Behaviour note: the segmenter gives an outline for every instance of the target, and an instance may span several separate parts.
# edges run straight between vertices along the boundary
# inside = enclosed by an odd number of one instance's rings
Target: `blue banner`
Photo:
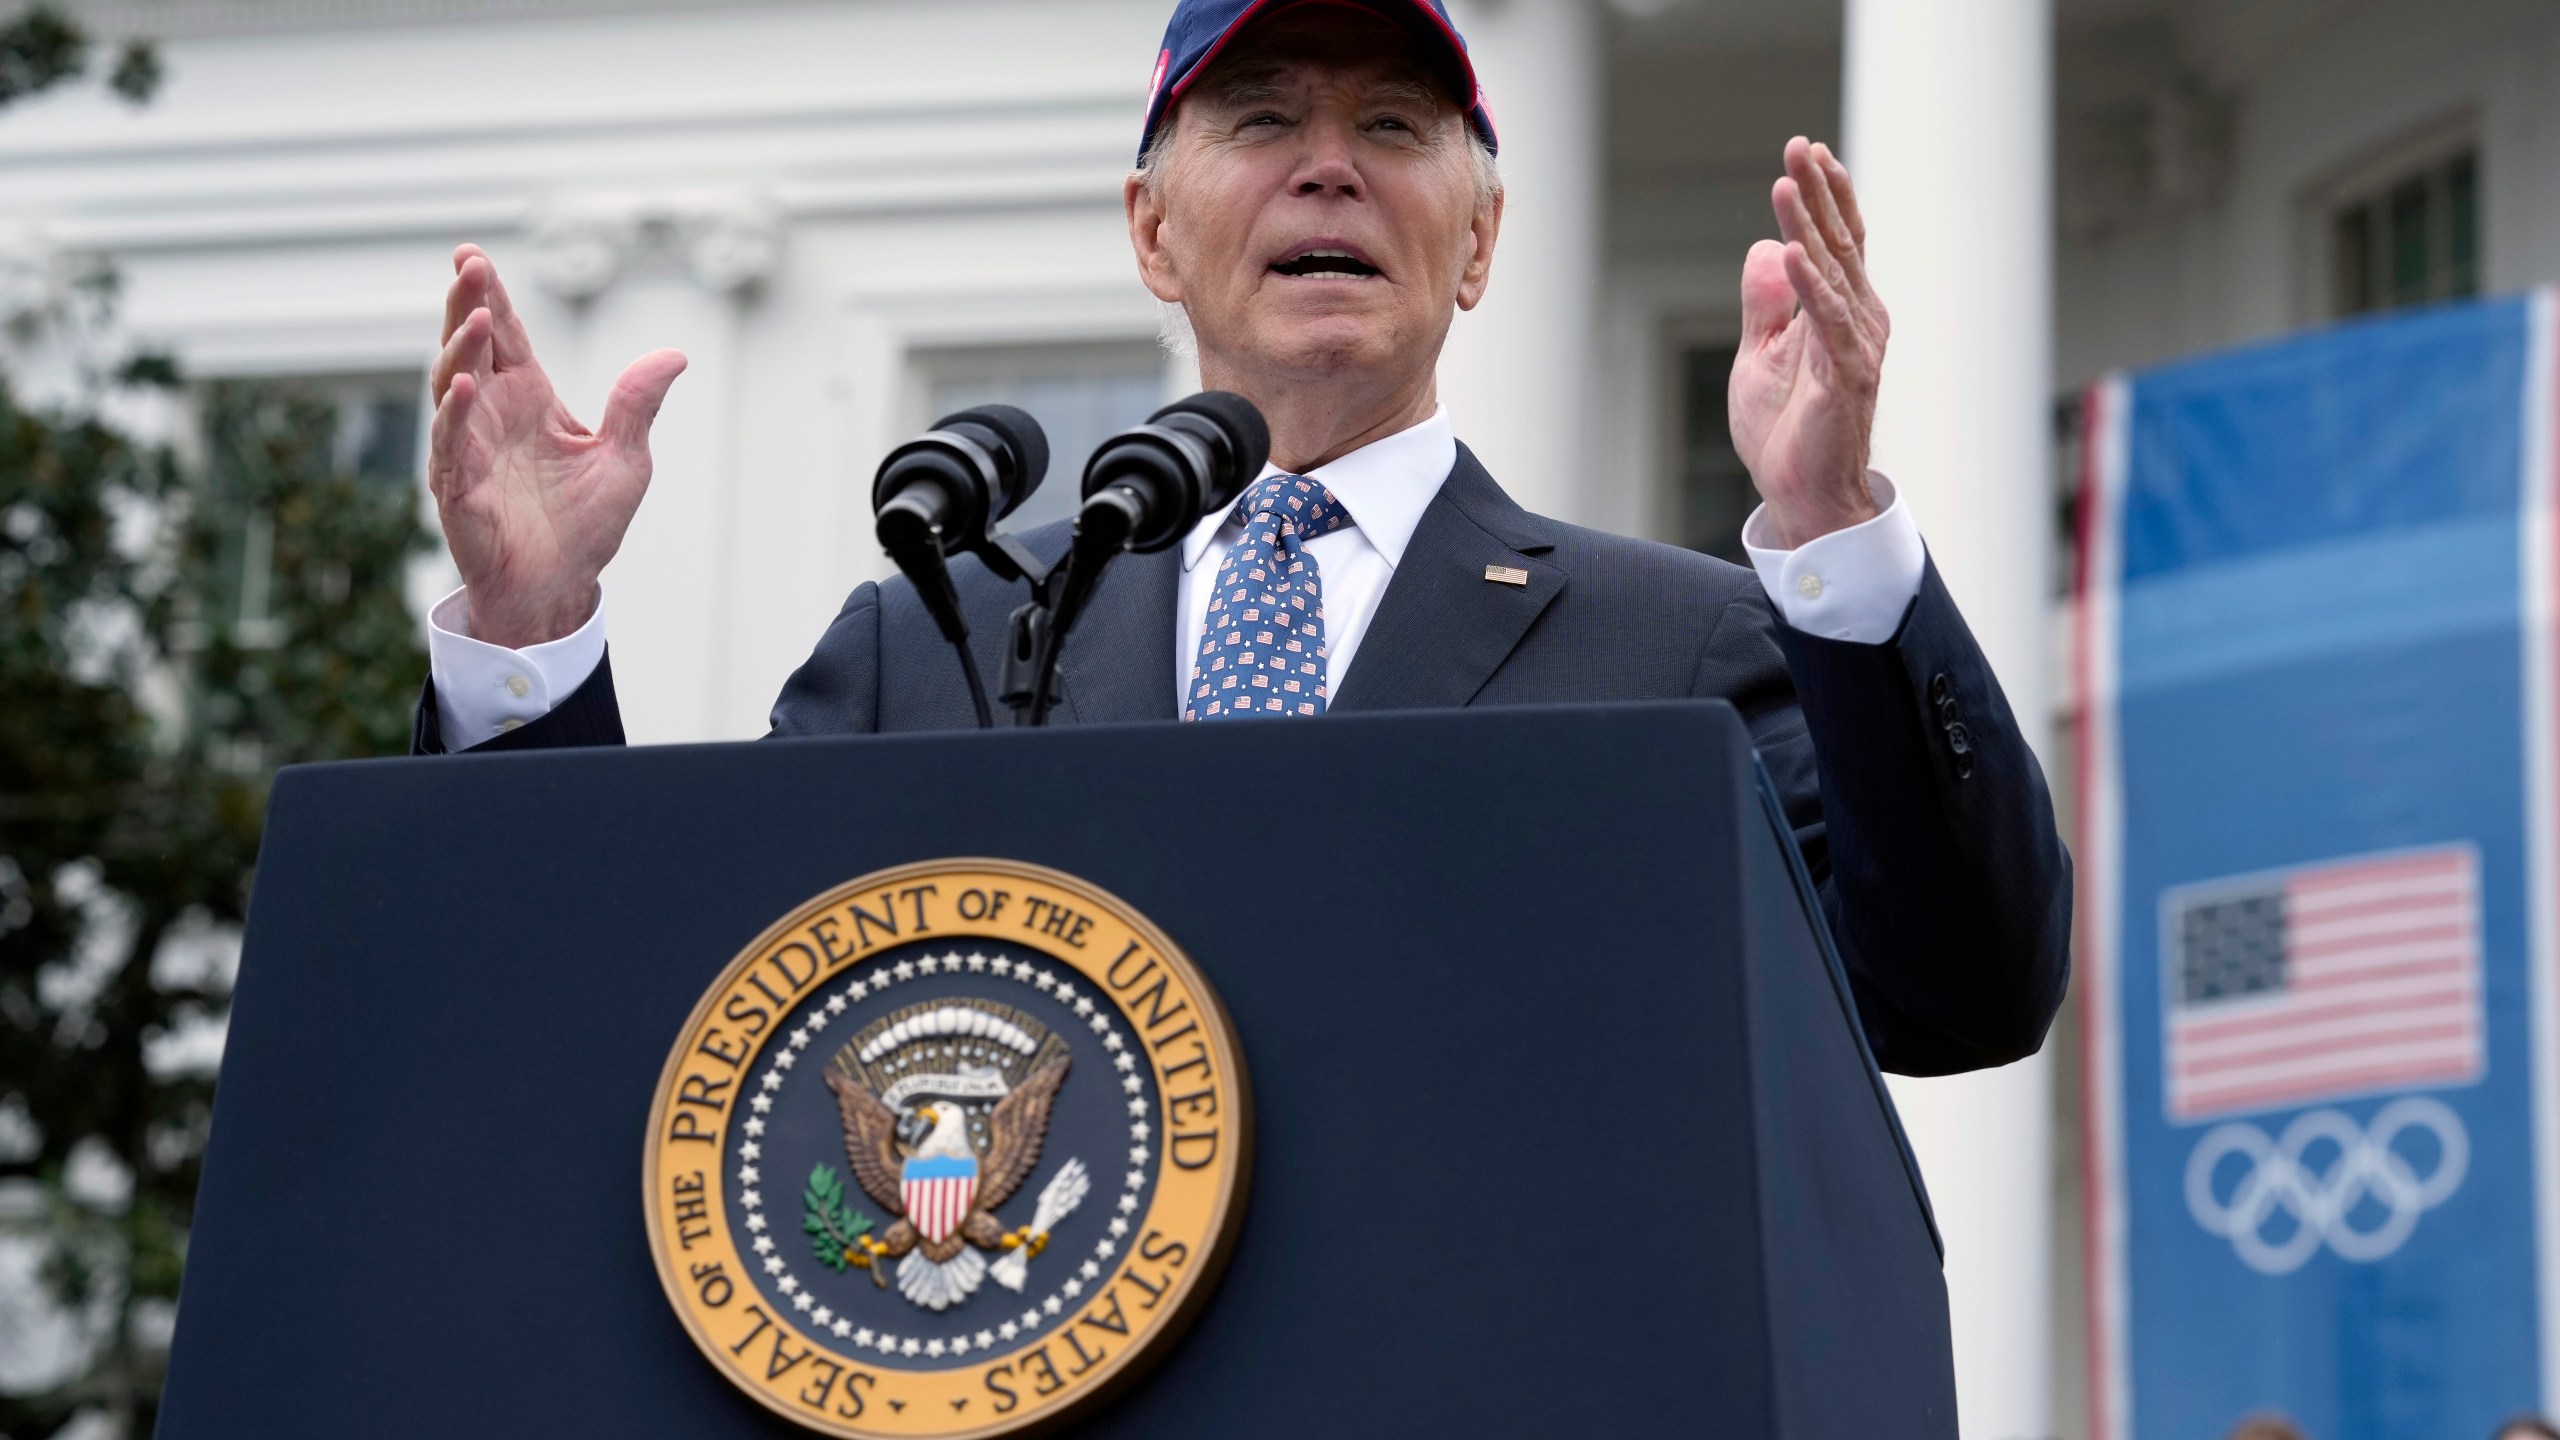
[[[2078,655],[2084,1017],[2087,1022],[2093,1432],[2110,1440],[2200,1440],[2255,1412],[2283,1412],[2320,1440],[2488,1438],[2500,1418],[2544,1404],[2550,1325],[2549,1055],[2552,870],[2551,301],[2539,296],[2400,316],[2111,379],[2090,393]]]

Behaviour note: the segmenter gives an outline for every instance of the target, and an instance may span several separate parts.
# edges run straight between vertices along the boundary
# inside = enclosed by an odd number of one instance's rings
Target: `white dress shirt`
[[[605,653],[605,603],[601,585],[596,610],[577,631],[559,639],[515,651],[471,637],[465,588],[456,589],[431,608],[429,642],[431,677],[436,692],[442,741],[449,752],[480,744],[545,714],[576,691],[594,671]]]
[[[1349,514],[1351,523],[1303,544],[1317,566],[1325,631],[1325,693],[1335,695],[1423,513],[1456,462],[1456,441],[1444,407],[1418,425],[1376,441],[1305,473],[1328,490]],[[1183,542],[1176,638],[1174,682],[1178,713],[1189,690],[1219,569],[1244,529],[1224,513],[1204,518]],[[1277,465],[1265,464],[1262,477],[1284,473]]]
[[[1305,544],[1318,566],[1327,632],[1327,694],[1336,694],[1424,511],[1455,464],[1456,441],[1444,407],[1423,422],[1306,472],[1329,489],[1350,515],[1351,523]],[[1808,634],[1869,645],[1890,640],[1921,584],[1926,556],[1916,523],[1889,480],[1870,471],[1870,491],[1882,513],[1866,522],[1787,550],[1772,545],[1764,507],[1754,510],[1743,530],[1745,550],[1785,623]],[[572,635],[518,651],[471,639],[463,590],[456,590],[430,610],[429,651],[444,744],[448,750],[466,750],[546,713],[587,681],[605,652],[604,604]],[[1217,569],[1243,529],[1221,515],[1205,518],[1183,542],[1172,683],[1178,712],[1198,650]]]
[[[1859,524],[1814,539],[1792,550],[1775,546],[1764,504],[1755,508],[1742,529],[1745,550],[1772,601],[1788,625],[1803,633],[1854,643],[1879,644],[1892,640],[1922,583],[1928,555],[1916,523],[1889,478],[1871,468],[1867,477],[1870,496],[1880,513]]]

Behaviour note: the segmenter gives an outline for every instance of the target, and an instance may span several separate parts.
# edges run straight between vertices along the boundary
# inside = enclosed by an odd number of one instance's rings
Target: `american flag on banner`
[[[2166,1094],[2173,1119],[2192,1120],[2224,1113],[2297,1105],[2369,1090],[2475,1079],[2483,1064],[2479,862],[2469,845],[2338,860],[2170,891],[2163,899],[2162,935],[2167,954]]]

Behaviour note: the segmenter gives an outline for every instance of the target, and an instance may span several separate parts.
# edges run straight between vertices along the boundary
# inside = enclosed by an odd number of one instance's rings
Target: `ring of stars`
[[[743,1123],[735,1173],[756,1263],[793,1311],[840,1340],[899,1358],[959,1356],[1011,1342],[1057,1316],[1104,1273],[1104,1265],[1125,1241],[1141,1203],[1152,1132],[1137,1060],[1106,1007],[1041,962],[954,952],[876,966],[808,1009],[806,1017],[771,1053],[751,1104],[755,1113]],[[760,1164],[771,1096],[804,1051],[853,1004],[904,983],[941,973],[987,973],[1016,980],[1046,995],[1081,1018],[1111,1056],[1130,1114],[1128,1168],[1104,1237],[1056,1290],[1014,1317],[973,1334],[925,1340],[858,1326],[818,1301],[784,1260],[763,1207]]]

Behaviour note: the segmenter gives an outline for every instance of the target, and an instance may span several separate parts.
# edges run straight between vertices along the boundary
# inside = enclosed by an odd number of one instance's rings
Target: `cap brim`
[[[1389,19],[1423,42],[1471,127],[1484,139],[1488,149],[1499,149],[1492,120],[1464,42],[1440,11],[1421,0],[1252,0],[1178,76],[1167,76],[1152,100],[1142,128],[1140,156],[1172,107],[1197,80],[1206,75],[1230,44],[1253,24],[1290,10],[1323,4],[1361,10]]]

